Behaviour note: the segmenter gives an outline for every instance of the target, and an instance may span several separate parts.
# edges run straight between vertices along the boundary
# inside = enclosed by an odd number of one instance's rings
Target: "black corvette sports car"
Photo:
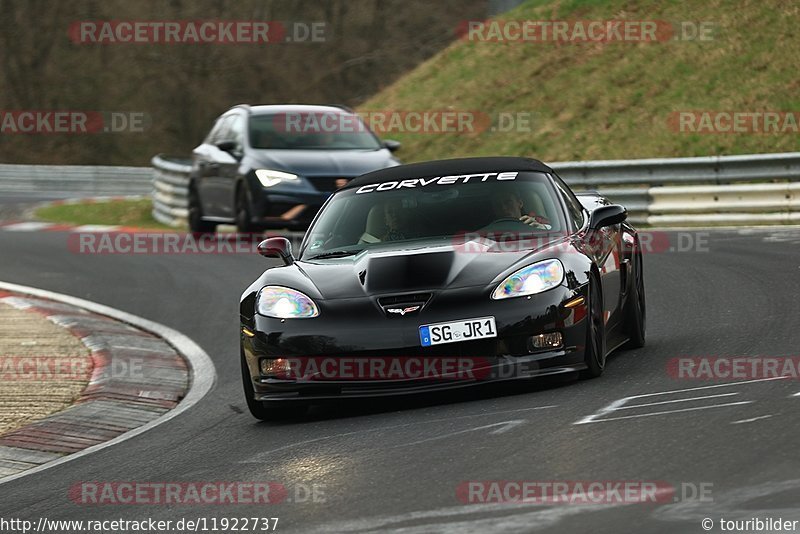
[[[445,160],[398,166],[361,175],[333,194],[315,217],[296,254],[286,238],[272,237],[259,244],[260,254],[281,259],[283,265],[266,270],[241,297],[241,364],[247,404],[255,417],[265,419],[298,413],[311,403],[337,398],[397,395],[560,373],[597,377],[603,372],[608,353],[618,347],[642,347],[645,336],[645,298],[641,252],[636,230],[626,222],[627,210],[592,192],[575,195],[550,167],[534,159],[498,157]]]

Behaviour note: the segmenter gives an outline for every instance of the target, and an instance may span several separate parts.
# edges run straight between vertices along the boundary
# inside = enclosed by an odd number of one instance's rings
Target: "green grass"
[[[95,224],[100,225],[117,225],[156,229],[168,229],[169,227],[158,222],[152,216],[152,201],[148,199],[140,200],[122,200],[88,203],[46,206],[37,210],[35,214],[36,218],[43,221],[79,225]]]
[[[671,112],[687,110],[733,111],[800,111],[800,79],[796,64],[800,49],[795,27],[800,14],[800,5],[776,0],[717,0],[681,2],[674,0],[532,0],[500,18],[511,20],[533,19],[709,21],[716,25],[712,41],[672,41],[649,43],[506,43],[458,41],[366,102],[359,110],[477,110],[495,116],[498,112],[530,113],[534,118],[530,132],[486,131],[444,134],[387,133],[382,136],[404,142],[399,156],[406,162],[450,157],[490,155],[519,155],[536,157],[548,161],[689,156],[799,151],[800,133],[764,134],[696,134],[676,132],[667,124]]]

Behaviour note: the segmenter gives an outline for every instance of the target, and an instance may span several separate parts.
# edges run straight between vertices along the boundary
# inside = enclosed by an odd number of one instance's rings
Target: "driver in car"
[[[407,223],[406,225],[404,208],[399,200],[395,200],[386,203],[384,207],[384,219],[387,230],[381,238],[382,241],[393,241],[408,239]]]
[[[532,212],[527,214],[523,213],[523,202],[519,194],[513,191],[502,191],[493,194],[491,200],[492,207],[495,214],[498,218],[512,218],[537,229],[551,229],[550,220],[543,216]]]

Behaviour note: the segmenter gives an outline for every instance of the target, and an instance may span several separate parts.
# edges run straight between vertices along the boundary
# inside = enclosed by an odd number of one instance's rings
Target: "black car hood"
[[[253,158],[261,168],[266,168],[294,173],[303,176],[333,176],[352,177],[376,170],[397,165],[398,163],[387,149],[369,150],[265,150],[254,150]]]
[[[462,246],[444,246],[397,250],[366,251],[356,256],[334,259],[299,261],[289,267],[273,269],[270,283],[283,284],[302,290],[313,290],[314,297],[325,299],[354,298],[368,296],[412,292],[424,290],[438,290],[488,285],[513,267],[556,256],[545,250],[556,241],[564,241],[562,236],[536,249],[498,252],[467,250]]]

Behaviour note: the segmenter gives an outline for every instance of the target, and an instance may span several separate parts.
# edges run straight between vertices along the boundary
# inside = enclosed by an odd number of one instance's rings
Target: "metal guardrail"
[[[550,165],[577,191],[595,190],[628,208],[632,223],[665,226],[703,225],[742,225],[800,223],[800,153],[789,153],[685,158],[559,162]],[[151,160],[152,168],[140,167],[22,165],[0,164],[0,193],[34,194],[61,194],[74,196],[139,195],[152,194],[155,218],[166,225],[178,226],[186,223],[188,203],[189,160],[158,155]]]
[[[779,197],[787,194],[781,188],[800,180],[800,153],[767,154],[658,159],[618,160],[552,163],[552,167],[576,190],[596,190],[613,201],[628,207],[631,222],[656,226],[712,225],[745,225],[795,223],[800,222],[800,203],[797,199],[797,189],[790,187],[792,198],[786,197],[784,203]]]
[[[0,193],[27,194],[35,195],[62,193],[77,197],[111,195],[150,195],[152,188],[152,169],[144,167],[80,166],[33,165],[0,164]]]
[[[575,162],[558,162],[550,165],[577,191],[594,190],[627,207],[630,220],[635,224],[667,226],[731,224],[736,225],[795,223],[800,222],[800,159],[800,153],[769,154],[658,159],[614,160]],[[186,187],[190,167],[188,161],[156,156],[152,161],[154,169],[154,216],[166,224],[178,225],[185,223],[187,203]]]
[[[156,155],[151,161],[153,168],[152,172],[153,188],[153,217],[161,223],[172,226],[186,225],[188,212],[188,193],[189,175],[191,168],[190,161],[185,159],[171,158],[161,155]]]
[[[800,222],[800,182],[741,184],[702,186],[671,186],[650,188],[648,193],[652,199],[649,209],[648,223],[655,226],[718,225],[738,225],[793,224]]]

